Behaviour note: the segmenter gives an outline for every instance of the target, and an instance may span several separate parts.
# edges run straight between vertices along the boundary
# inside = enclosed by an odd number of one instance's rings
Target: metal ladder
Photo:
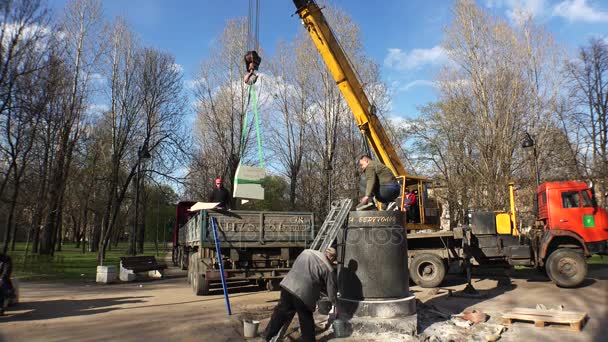
[[[330,210],[324,222],[312,243],[309,247],[309,249],[315,250],[323,252],[330,247],[332,242],[336,239],[339,230],[343,225],[352,206],[352,199],[340,199],[332,202]]]

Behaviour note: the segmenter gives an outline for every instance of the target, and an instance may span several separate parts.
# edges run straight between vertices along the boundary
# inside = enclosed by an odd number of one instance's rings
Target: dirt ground
[[[243,341],[240,317],[245,316],[262,319],[262,329],[278,298],[278,292],[244,290],[230,295],[233,317],[227,317],[223,295],[196,297],[186,283],[184,272],[172,269],[167,279],[108,285],[99,285],[92,282],[77,284],[26,282],[20,284],[20,304],[7,312],[0,320],[0,341],[98,341],[107,340],[134,341]],[[586,311],[590,318],[580,333],[551,327],[539,328],[523,323],[508,328],[499,341],[546,340],[573,341],[605,341],[608,334],[608,265],[590,265],[589,277],[582,288],[574,289],[557,288],[543,276],[532,270],[510,271],[512,277],[476,275],[473,283],[483,296],[477,299],[452,297],[443,289],[424,289],[414,286],[410,289],[421,303],[418,315],[420,338],[401,337],[397,340],[458,341],[476,340],[485,341],[484,334],[476,327],[466,329],[454,327],[450,320],[428,312],[428,308],[451,315],[473,306],[491,315],[488,327],[500,322],[501,313],[516,307],[535,307],[537,303],[549,306],[564,305],[565,310]],[[462,278],[450,275],[444,289],[461,290],[464,286]],[[325,334],[325,340],[331,339],[331,335]]]

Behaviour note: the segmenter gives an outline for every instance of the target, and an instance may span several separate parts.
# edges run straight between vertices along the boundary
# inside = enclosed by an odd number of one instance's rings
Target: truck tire
[[[568,288],[575,287],[581,284],[587,276],[587,264],[583,255],[575,250],[566,248],[559,248],[552,252],[547,259],[545,263],[548,277],[558,286]]]
[[[205,267],[203,263],[199,260],[198,255],[195,254],[191,264],[191,268],[193,269],[192,276],[192,282],[191,286],[194,294],[198,296],[207,295],[209,294],[210,282],[204,278],[205,271]]]
[[[188,275],[187,280],[189,285],[190,284],[192,283],[192,279],[194,276],[195,272],[195,268],[193,267],[188,267]],[[188,265],[194,265],[194,261],[196,256],[196,253],[194,253],[190,255]]]
[[[277,279],[270,279],[266,280],[266,289],[269,291],[278,291],[280,288],[279,283],[280,285],[280,281]]]
[[[416,255],[411,262],[409,271],[411,279],[418,285],[424,288],[431,288],[439,286],[445,278],[446,270],[444,261],[438,256],[434,254],[425,253]]]
[[[182,249],[180,255],[180,266],[181,270],[187,270],[188,268],[188,261],[189,253],[186,253],[187,252]]]
[[[177,267],[178,265],[178,258],[179,254],[178,247],[173,247],[172,252],[172,263],[174,267]]]
[[[202,274],[195,274],[193,278],[193,291],[195,295],[200,296],[204,296],[209,294],[210,283],[205,278]]]

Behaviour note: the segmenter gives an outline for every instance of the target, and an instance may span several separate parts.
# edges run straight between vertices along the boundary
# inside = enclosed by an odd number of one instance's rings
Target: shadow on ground
[[[8,322],[39,320],[91,315],[123,309],[115,306],[138,303],[144,303],[144,298],[148,298],[151,296],[142,296],[138,297],[117,297],[97,299],[90,299],[74,300],[66,299],[20,303],[12,309],[19,312],[15,313],[7,312],[7,316],[0,321]],[[20,312],[26,310],[26,312]]]

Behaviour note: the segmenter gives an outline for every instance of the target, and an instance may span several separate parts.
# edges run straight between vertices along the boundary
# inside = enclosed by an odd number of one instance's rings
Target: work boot
[[[358,205],[357,204],[356,211],[360,211],[371,210],[374,208],[374,204],[373,202],[370,202],[366,203],[362,203]]]
[[[397,210],[397,203],[395,202],[390,202],[385,210],[388,211],[392,211]]]

